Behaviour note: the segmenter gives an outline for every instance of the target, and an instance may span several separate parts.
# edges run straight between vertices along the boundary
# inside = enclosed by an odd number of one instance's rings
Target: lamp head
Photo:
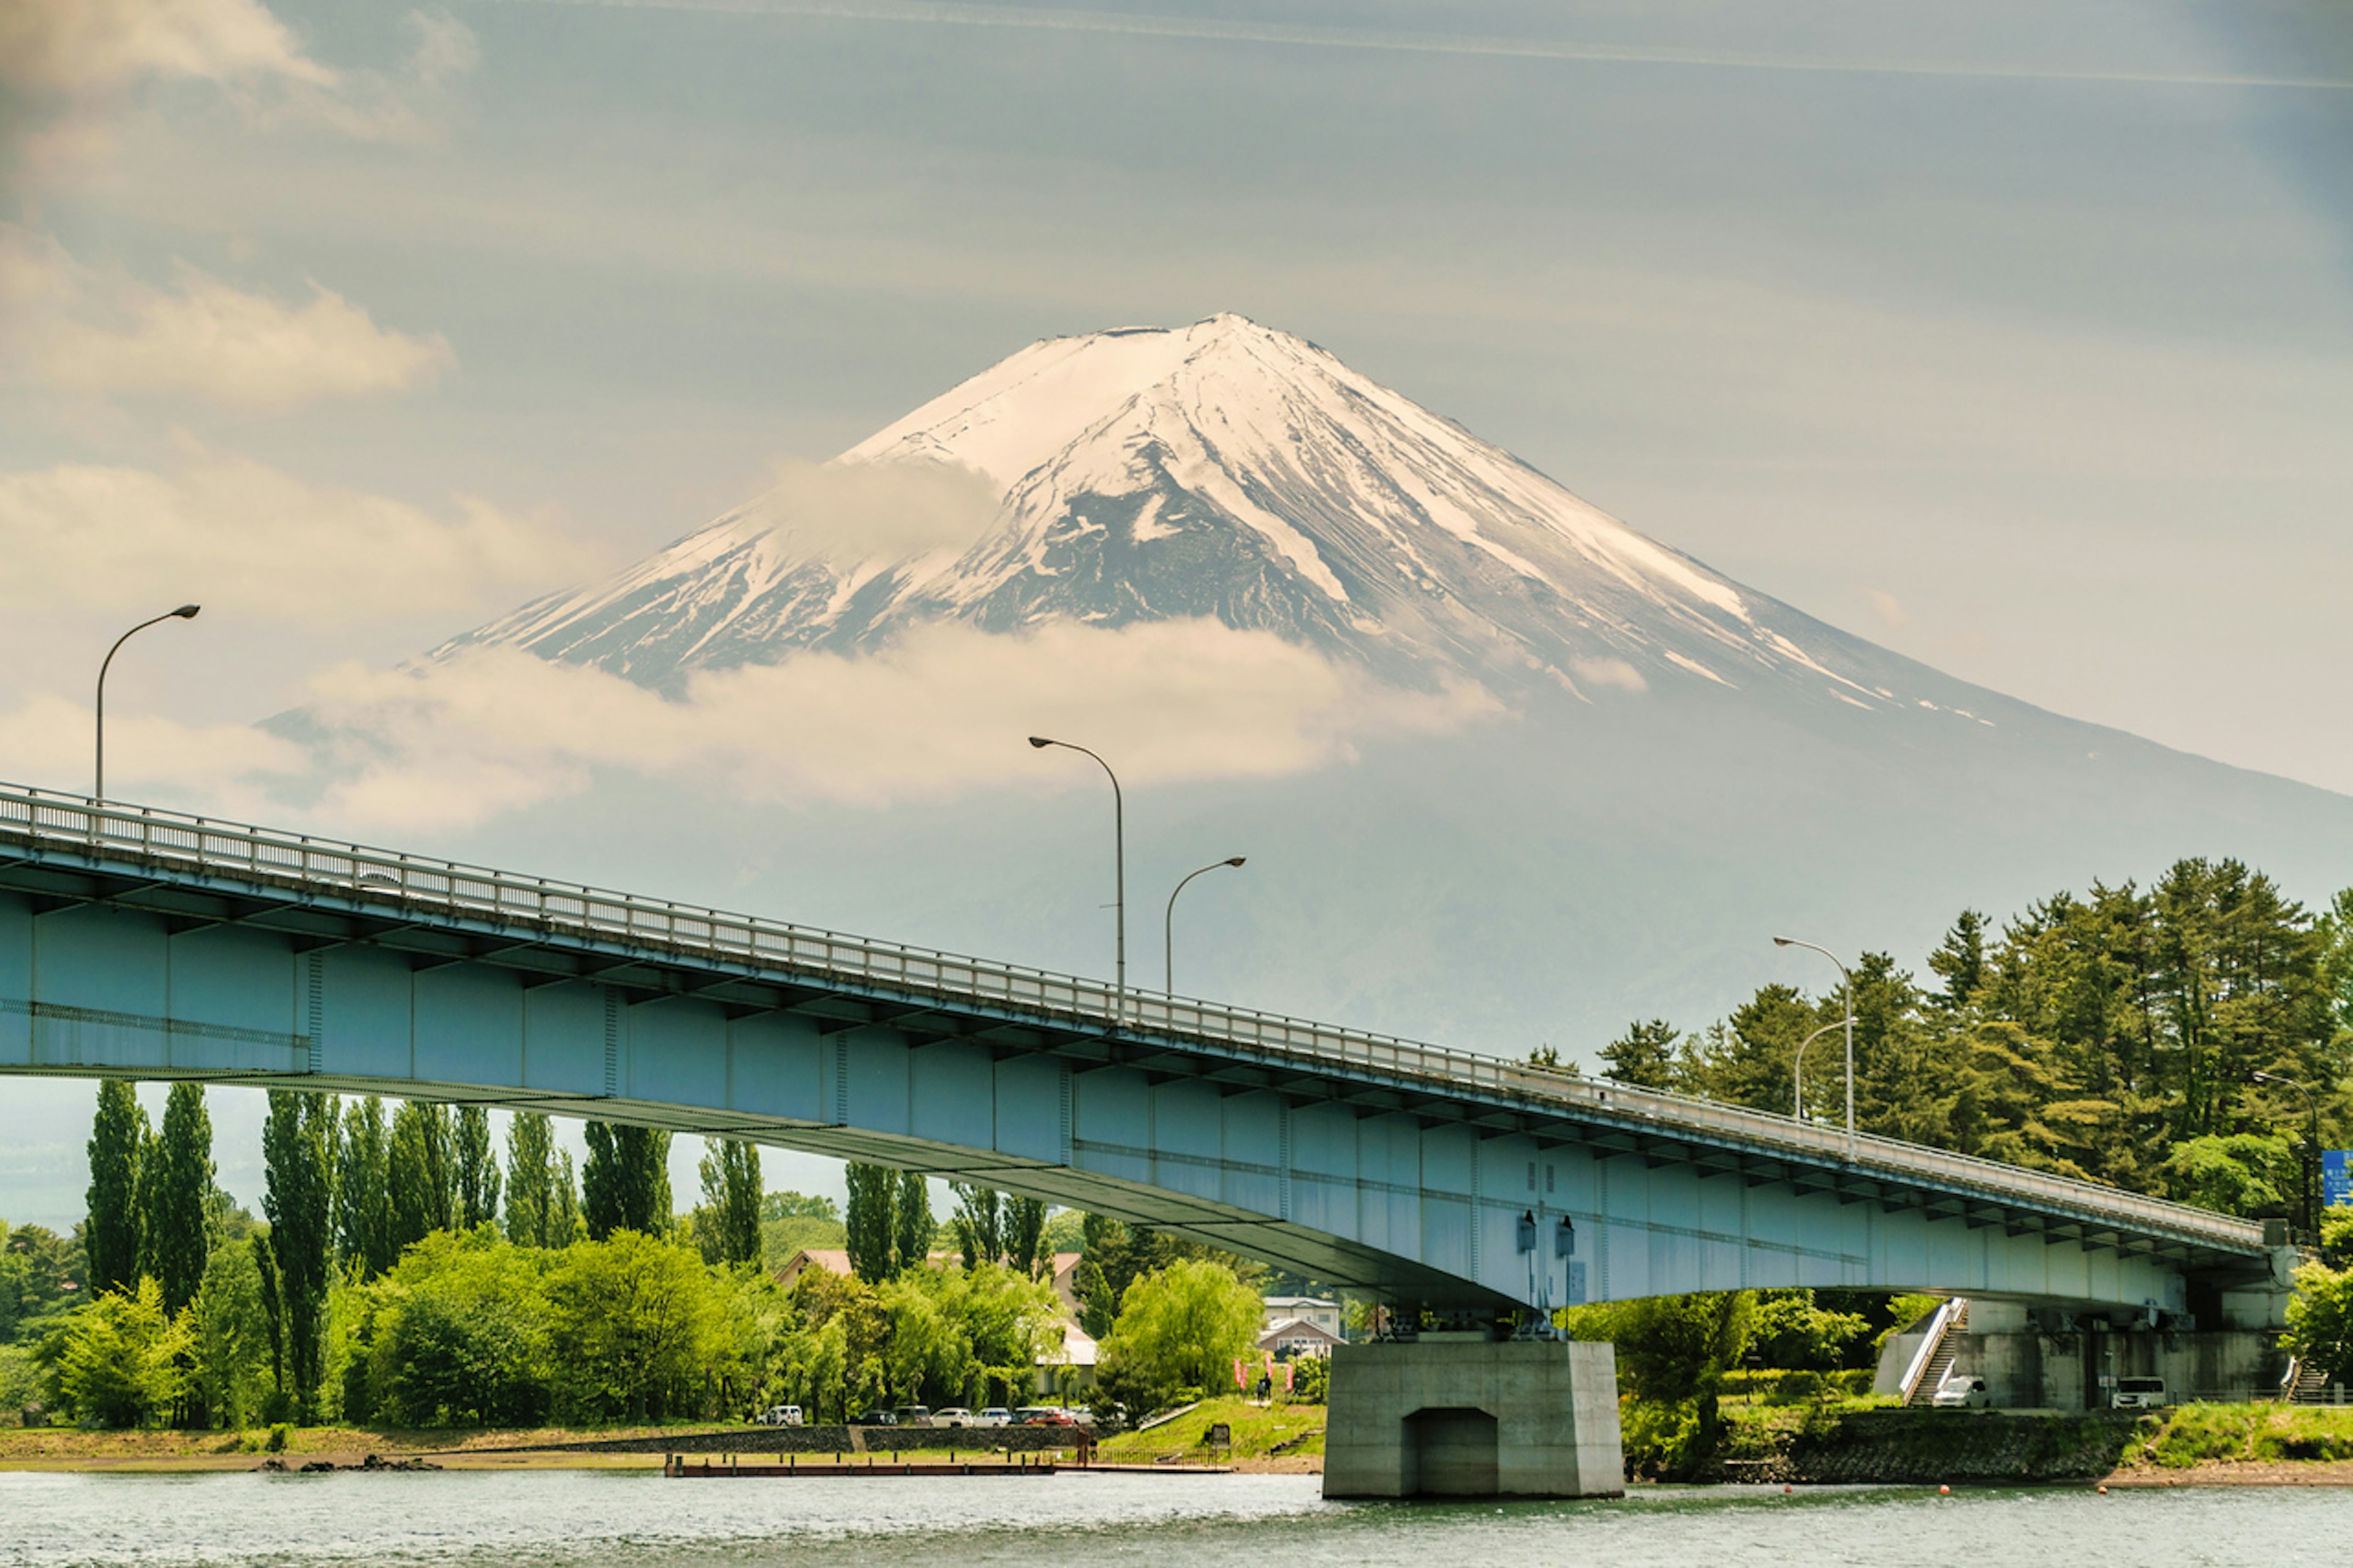
[[[171,612],[172,616],[185,619],[192,619],[196,617],[200,611],[201,606],[195,604],[187,604],[180,606]]]
[[[1246,857],[1237,856],[1229,858],[1223,863],[1228,866],[1237,868],[1242,867],[1246,862]]]
[[[1037,736],[1031,736],[1027,739],[1029,743],[1034,748],[1041,749],[1056,744],[1051,739]]]
[[[1777,934],[1771,939],[1774,945],[1778,947],[1786,947],[1793,944],[1793,940]]]

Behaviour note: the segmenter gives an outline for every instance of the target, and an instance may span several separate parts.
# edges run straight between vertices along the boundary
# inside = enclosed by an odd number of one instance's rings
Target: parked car
[[[899,1422],[896,1413],[886,1409],[873,1409],[852,1416],[849,1424],[855,1426],[897,1426]]]
[[[1071,1426],[1076,1425],[1068,1413],[1058,1407],[1039,1406],[1029,1406],[1018,1408],[1011,1415],[1015,1425],[1037,1426]]]
[[[929,1407],[918,1404],[897,1407],[893,1413],[893,1425],[917,1426],[933,1425],[933,1413]]]
[[[965,1407],[945,1407],[931,1413],[930,1423],[936,1427],[964,1427],[980,1425],[978,1420],[970,1410]]]
[[[803,1408],[796,1405],[779,1405],[758,1412],[750,1418],[754,1424],[775,1426],[798,1426],[804,1424]]]
[[[2152,1409],[2164,1407],[2170,1404],[2164,1379],[2154,1376],[2124,1376],[2117,1379],[2111,1396],[2111,1407],[2118,1409]]]
[[[1939,1408],[1981,1408],[1990,1404],[1989,1384],[1983,1377],[1961,1375],[1949,1376],[1939,1385],[1932,1398],[1933,1406]]]
[[[974,1420],[973,1425],[984,1426],[1005,1426],[1012,1424],[1012,1413],[1008,1407],[991,1406],[983,1409]]]

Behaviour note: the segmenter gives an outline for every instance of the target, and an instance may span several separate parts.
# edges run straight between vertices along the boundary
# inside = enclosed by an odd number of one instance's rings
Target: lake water
[[[2353,1564],[2353,1492],[2323,1489],[1962,1492],[1946,1499],[1926,1489],[1642,1489],[1623,1501],[1452,1505],[1325,1504],[1314,1476],[984,1478],[683,1482],[644,1472],[515,1473],[137,1476],[0,1473],[0,1565],[223,1564],[512,1565],[515,1568],[743,1568],[808,1564],[847,1568],[1139,1564],[1139,1568],[1393,1564],[1416,1568],[1634,1568],[1801,1564],[1805,1568],[2044,1568]]]

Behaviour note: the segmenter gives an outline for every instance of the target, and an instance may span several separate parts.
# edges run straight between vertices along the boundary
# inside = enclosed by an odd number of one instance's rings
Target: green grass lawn
[[[2140,1445],[2140,1458],[2167,1468],[2186,1468],[2204,1461],[2353,1460],[2353,1408],[2280,1405],[2274,1404],[2188,1405],[2171,1411],[2158,1433]]]
[[[1108,1462],[1147,1463],[1173,1455],[1180,1462],[1207,1462],[1227,1457],[1225,1451],[1205,1447],[1208,1427],[1221,1422],[1231,1427],[1230,1458],[1238,1460],[1271,1458],[1280,1447],[1283,1455],[1321,1457],[1327,1408],[1321,1405],[1279,1403],[1264,1407],[1234,1396],[1204,1402],[1184,1415],[1149,1430],[1127,1433],[1105,1439],[1098,1446],[1097,1458]]]

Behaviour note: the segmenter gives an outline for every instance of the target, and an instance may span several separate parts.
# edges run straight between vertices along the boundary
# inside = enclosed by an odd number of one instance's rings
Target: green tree
[[[69,1283],[79,1285],[89,1272],[72,1243],[46,1227],[34,1224],[10,1227],[0,1222],[0,1344],[11,1343],[32,1330],[36,1321],[69,1300]]]
[[[1660,1458],[1671,1473],[1685,1472],[1715,1456],[1722,1437],[1719,1395],[1725,1373],[1738,1363],[1749,1342],[1756,1321],[1755,1294],[1746,1290],[1652,1298],[1575,1309],[1563,1315],[1571,1334],[1580,1340],[1608,1339],[1615,1345],[1620,1388],[1641,1402],[1683,1415],[1687,1439]]]
[[[1004,1245],[1008,1263],[1022,1276],[1035,1276],[1052,1260],[1044,1240],[1049,1215],[1047,1204],[1041,1199],[1016,1195],[1004,1200]]]
[[[346,1267],[354,1268],[362,1280],[375,1278],[391,1268],[399,1257],[400,1240],[393,1206],[389,1139],[381,1099],[370,1096],[347,1105],[343,1111],[336,1180],[336,1207],[339,1258]]]
[[[860,1162],[848,1162],[845,1170],[848,1201],[846,1215],[846,1248],[854,1276],[870,1284],[878,1284],[894,1274],[894,1218],[896,1207],[897,1173],[888,1167]]]
[[[694,1214],[694,1235],[705,1261],[712,1264],[758,1264],[763,1251],[761,1223],[761,1172],[757,1149],[748,1142],[724,1138],[706,1140],[706,1151],[699,1165],[703,1202]]]
[[[949,1183],[958,1205],[949,1223],[967,1270],[998,1260],[1006,1252],[1001,1231],[999,1194],[992,1188],[959,1182]]]
[[[387,1163],[387,1180],[395,1244],[405,1248],[434,1232],[453,1228],[458,1219],[456,1176],[450,1119],[446,1106],[410,1100],[400,1105],[392,1120]]]
[[[2335,1382],[2353,1381],[2353,1268],[2336,1269],[2317,1261],[2301,1265],[2293,1275],[2295,1292],[2287,1308],[2287,1327],[2280,1344],[2304,1362],[2325,1369]]]
[[[568,1246],[585,1237],[586,1234],[572,1157],[568,1150],[558,1153],[554,1187],[554,1207],[551,1230],[557,1240],[551,1240],[549,1246]]]
[[[170,1087],[161,1129],[142,1151],[139,1179],[142,1272],[158,1280],[166,1312],[178,1313],[195,1297],[216,1234],[209,1200],[216,1185],[211,1128],[201,1085],[181,1081]]]
[[[569,1226],[558,1231],[557,1223],[561,1208],[554,1191],[556,1174],[552,1120],[541,1112],[517,1111],[509,1124],[505,1221],[507,1237],[513,1245],[545,1248],[570,1245]]]
[[[191,1368],[190,1389],[210,1423],[234,1430],[244,1429],[257,1419],[269,1384],[270,1354],[261,1273],[256,1256],[260,1245],[251,1238],[225,1241],[212,1253],[187,1319]]]
[[[2289,1138],[2250,1133],[2200,1136],[2177,1143],[2159,1170],[2170,1197],[2242,1217],[2281,1217],[2294,1213],[2301,1174],[2296,1147]]]
[[[577,1244],[566,1251],[547,1281],[552,1340],[564,1349],[556,1371],[559,1402],[575,1418],[657,1420],[687,1407],[719,1345],[722,1330],[713,1282],[694,1253],[633,1230],[620,1229],[605,1240]]]
[[[590,1237],[601,1241],[620,1229],[658,1237],[669,1230],[673,1211],[668,1165],[670,1135],[668,1131],[590,1121],[585,1126],[589,1158],[583,1173],[582,1207]]]
[[[1204,1259],[1182,1259],[1136,1280],[1125,1289],[1117,1319],[1098,1356],[1098,1379],[1107,1394],[1136,1412],[1214,1392],[1230,1383],[1232,1361],[1253,1354],[1264,1311],[1258,1292],[1223,1265]]]
[[[839,1224],[842,1217],[839,1208],[828,1196],[805,1194],[796,1191],[785,1190],[764,1194],[761,1205],[761,1216],[764,1222],[797,1219],[812,1219]]]
[[[137,1101],[134,1084],[128,1080],[110,1079],[100,1081],[88,1156],[90,1174],[84,1239],[90,1264],[89,1289],[94,1293],[125,1290],[135,1285],[140,1274],[141,1228],[137,1200],[140,1156],[149,1136],[148,1120]]]
[[[1675,1087],[1680,1034],[1667,1020],[1656,1018],[1630,1023],[1625,1034],[1604,1047],[1599,1054],[1608,1064],[1602,1075],[1619,1082],[1650,1089],[1665,1090]]]
[[[188,1345],[187,1329],[164,1310],[160,1288],[153,1279],[142,1279],[133,1290],[106,1292],[72,1318],[61,1331],[56,1357],[56,1380],[61,1396],[72,1410],[106,1426],[138,1426],[165,1417],[181,1397],[185,1377],[183,1363]]]
[[[897,1184],[893,1215],[892,1237],[895,1268],[900,1271],[923,1267],[928,1259],[936,1227],[930,1206],[928,1180],[919,1172],[902,1173]]]
[[[551,1401],[549,1324],[551,1315],[535,1250],[520,1249],[500,1238],[472,1231],[460,1235],[438,1232],[409,1249],[385,1281],[385,1299],[375,1321],[371,1372],[384,1411],[414,1425],[533,1425],[545,1418]]]
[[[454,1122],[454,1207],[458,1228],[470,1229],[497,1221],[501,1182],[487,1111],[477,1104],[458,1107]]]
[[[270,1089],[263,1138],[266,1180],[264,1211],[269,1222],[269,1247],[272,1267],[263,1271],[265,1301],[274,1300],[281,1392],[290,1396],[301,1420],[317,1419],[324,1381],[328,1302],[334,1252],[333,1184],[336,1112],[332,1098],[315,1092]]]

